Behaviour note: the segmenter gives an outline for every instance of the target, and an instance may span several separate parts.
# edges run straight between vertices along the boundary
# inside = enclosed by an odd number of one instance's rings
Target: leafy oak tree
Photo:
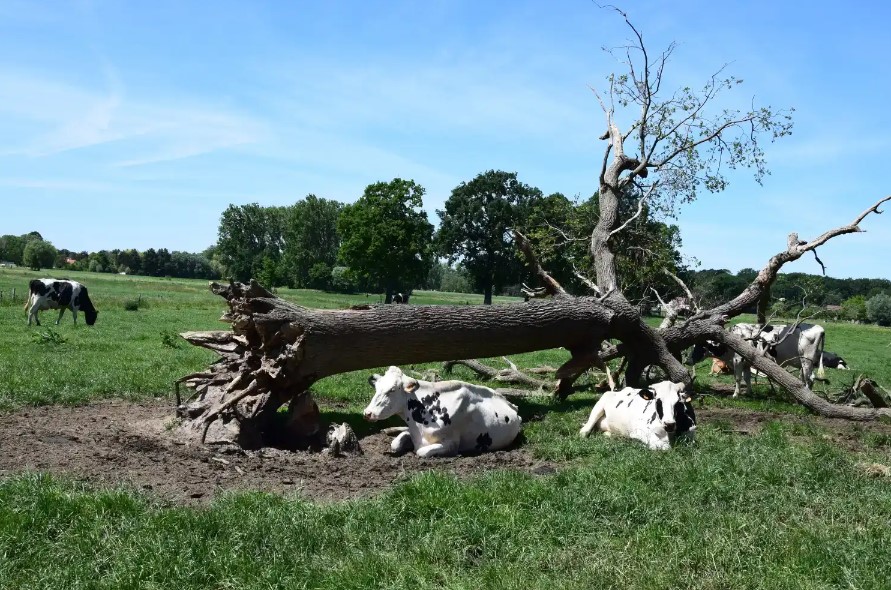
[[[338,230],[341,236],[340,258],[361,281],[373,288],[385,290],[385,303],[391,303],[393,293],[414,288],[425,280],[433,260],[432,240],[433,229],[422,206],[423,187],[413,181],[397,178],[389,182],[379,182],[367,186],[362,197],[353,204],[345,206],[338,221]]]
[[[288,209],[285,216],[283,264],[290,284],[298,288],[314,288],[325,287],[336,264],[340,243],[340,236],[337,229],[337,224],[343,205],[339,202],[318,197],[311,194]]]
[[[49,242],[36,238],[31,238],[25,245],[23,253],[23,264],[34,270],[40,270],[43,268],[51,268],[55,260],[57,252],[56,248]]]
[[[279,268],[284,245],[284,224],[286,208],[280,207],[263,207],[256,203],[239,206],[231,205],[222,213],[218,234],[217,253],[230,276],[239,280],[247,280],[253,276],[261,279],[266,285],[275,286],[283,281]]]
[[[518,282],[523,268],[509,231],[523,225],[531,204],[542,196],[539,189],[526,185],[519,181],[516,173],[490,170],[480,174],[469,182],[462,183],[453,190],[443,209],[436,212],[441,217],[441,224],[436,240],[439,253],[448,258],[450,263],[459,260],[470,275],[477,288],[484,292],[484,304],[491,304],[493,291],[502,288],[505,284]]]

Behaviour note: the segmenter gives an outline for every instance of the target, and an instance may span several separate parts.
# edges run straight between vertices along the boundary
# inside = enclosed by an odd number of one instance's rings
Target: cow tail
[[[820,352],[818,368],[817,373],[817,377],[821,380],[825,379],[825,374],[823,362],[823,352],[825,344],[825,332],[820,334],[820,344],[818,348]]]

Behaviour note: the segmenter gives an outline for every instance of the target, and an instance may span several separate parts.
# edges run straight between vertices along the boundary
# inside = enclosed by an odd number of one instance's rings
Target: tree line
[[[230,205],[222,214],[215,254],[228,274],[242,282],[252,277],[266,285],[351,291],[383,292],[388,303],[393,294],[418,288],[483,293],[485,303],[491,303],[493,294],[519,294],[521,284],[532,280],[518,252],[511,231],[524,231],[552,272],[571,291],[581,293],[585,291],[583,277],[594,272],[585,253],[585,239],[568,237],[588,235],[597,221],[598,197],[572,200],[559,193],[545,196],[540,189],[521,182],[516,173],[491,169],[454,188],[440,211],[440,227],[436,231],[423,208],[424,187],[412,180],[399,179],[369,184],[357,202],[348,205],[311,195],[289,207],[264,207],[258,204]],[[620,261],[630,272],[626,290],[642,294],[650,285],[669,286],[661,267],[677,270],[681,262],[679,228],[655,220],[645,210],[619,239],[627,247]]]
[[[120,273],[162,277],[218,279],[222,276],[222,266],[214,260],[214,247],[210,248],[201,253],[193,253],[150,248],[146,250],[126,249],[103,250],[95,252],[75,251],[55,247],[37,231],[19,236],[11,235],[0,236],[0,261],[39,270],[49,268],[108,273]]]
[[[802,307],[822,308],[821,317],[834,319],[876,323],[880,325],[891,325],[891,281],[884,279],[847,278],[843,279],[804,273],[787,273],[778,275],[771,289],[773,302],[771,313],[779,317],[795,316]],[[725,269],[714,269],[697,271],[687,270],[681,273],[703,305],[709,307],[730,299],[753,281],[757,275],[757,271],[751,268],[745,268],[734,274]],[[755,313],[754,306],[749,312]]]

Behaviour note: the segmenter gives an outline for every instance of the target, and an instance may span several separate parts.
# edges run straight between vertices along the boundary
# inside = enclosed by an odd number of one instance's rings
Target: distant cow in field
[[[410,293],[404,293],[395,293],[392,297],[392,303],[397,304],[407,304],[409,299]]]
[[[76,325],[78,311],[83,311],[87,325],[95,325],[98,313],[88,295],[87,288],[78,282],[66,279],[35,279],[30,281],[29,288],[30,293],[25,305],[28,315],[28,322],[29,326],[34,322],[39,325],[38,311],[53,309],[59,309],[60,313],[55,323],[59,324],[66,308],[71,310],[74,322]]]
[[[401,453],[413,450],[419,457],[446,456],[464,452],[480,452],[501,449],[511,444],[519,434],[522,422],[516,407],[490,388],[458,381],[433,382],[417,380],[405,375],[399,367],[391,366],[384,375],[371,375],[369,382],[375,389],[375,394],[364,412],[365,419],[371,421],[383,420],[397,414],[407,423],[407,431],[399,434],[391,444],[391,451]]]
[[[689,396],[685,394],[685,384],[663,381],[642,389],[627,387],[618,391],[606,391],[592,409],[589,419],[580,431],[581,436],[586,437],[597,428],[607,436],[618,435],[642,441],[652,450],[667,450],[678,437],[683,436],[692,439],[696,428],[696,418]]]

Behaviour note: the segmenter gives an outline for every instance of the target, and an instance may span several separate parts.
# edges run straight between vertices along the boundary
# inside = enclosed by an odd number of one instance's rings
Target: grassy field
[[[543,397],[522,403],[526,447],[538,458],[566,462],[556,474],[541,476],[499,471],[465,482],[436,472],[417,477],[374,499],[319,505],[296,496],[276,497],[253,493],[231,494],[201,509],[168,506],[162,499],[128,489],[101,489],[43,474],[20,474],[0,480],[0,588],[660,588],[891,588],[891,478],[868,478],[857,464],[865,461],[891,465],[891,437],[874,434],[866,426],[852,430],[864,442],[853,451],[833,444],[822,426],[805,418],[806,412],[760,383],[752,400],[704,396],[704,407],[725,406],[782,413],[760,433],[742,437],[721,421],[701,423],[697,442],[660,455],[627,441],[576,436],[595,399],[583,393],[558,406]],[[86,284],[100,313],[96,327],[73,326],[68,314],[56,328],[54,312],[43,312],[44,327],[28,329],[22,303],[7,300],[11,286],[22,292],[37,272],[0,270],[0,407],[8,410],[27,404],[80,403],[106,397],[144,398],[170,395],[173,379],[203,367],[214,355],[179,343],[173,335],[186,330],[219,328],[224,302],[207,291],[206,282],[69,273]],[[855,372],[828,371],[834,389],[860,371],[885,385],[891,384],[891,329],[827,323],[827,348],[847,358]],[[337,412],[357,414],[370,396],[365,371],[327,378],[313,388],[321,404],[337,401]],[[332,308],[369,300],[365,297],[283,290],[280,295],[303,305]],[[411,303],[481,304],[481,295],[417,293]],[[561,363],[566,351],[545,351],[511,358],[522,367]],[[707,362],[698,367],[699,387],[731,379],[707,377]],[[125,311],[125,303],[141,296],[143,305],[136,311]]]

